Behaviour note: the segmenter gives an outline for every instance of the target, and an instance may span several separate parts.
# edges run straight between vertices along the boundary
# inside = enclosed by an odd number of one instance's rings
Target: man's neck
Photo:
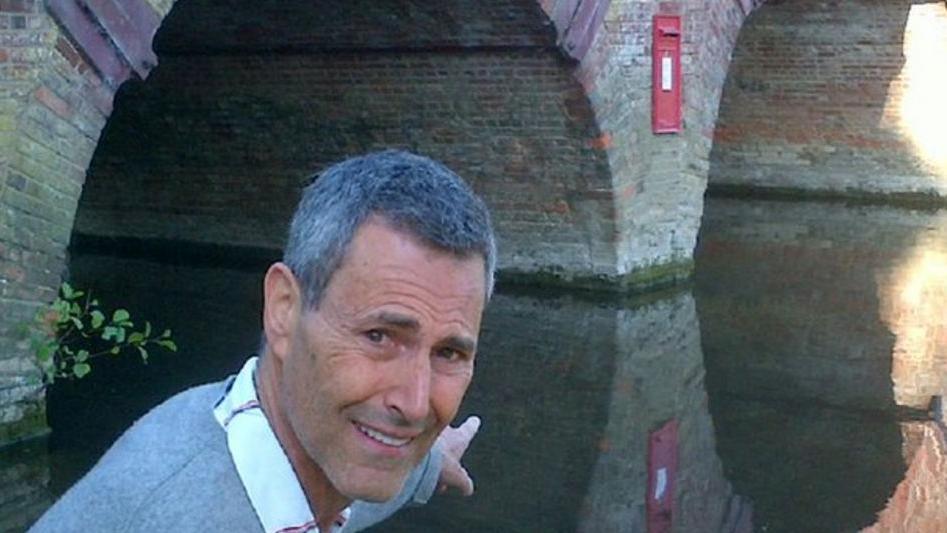
[[[281,406],[277,385],[280,379],[281,365],[277,358],[270,353],[261,358],[256,370],[255,379],[256,390],[264,413],[279,442],[287,456],[304,492],[321,531],[330,531],[334,521],[345,508],[353,501],[338,492],[315,461],[309,456],[298,439]]]

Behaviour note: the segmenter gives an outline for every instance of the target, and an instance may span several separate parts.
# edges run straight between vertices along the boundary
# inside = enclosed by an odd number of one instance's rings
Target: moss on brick
[[[38,402],[36,403],[28,404],[23,417],[16,421],[4,424],[0,424],[0,446],[7,445],[19,441],[48,434],[49,430],[46,418],[45,403]]]
[[[587,275],[566,273],[560,269],[544,269],[529,272],[512,269],[505,269],[498,272],[498,282],[503,285],[542,287],[553,287],[632,294],[655,290],[680,284],[690,279],[694,268],[692,259],[675,262],[665,263],[637,269],[624,275]]]

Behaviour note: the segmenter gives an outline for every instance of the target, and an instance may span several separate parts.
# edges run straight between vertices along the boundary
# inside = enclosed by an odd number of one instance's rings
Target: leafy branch
[[[107,355],[117,356],[124,351],[136,351],[145,364],[149,359],[149,348],[156,346],[176,353],[177,347],[168,328],[158,335],[147,320],[141,329],[137,331],[128,311],[120,308],[113,311],[110,316],[104,311],[98,300],[64,282],[56,299],[50,304],[37,312],[32,322],[25,327],[36,361],[43,372],[44,382],[51,383],[58,379],[82,378],[92,372],[90,363],[93,359]]]

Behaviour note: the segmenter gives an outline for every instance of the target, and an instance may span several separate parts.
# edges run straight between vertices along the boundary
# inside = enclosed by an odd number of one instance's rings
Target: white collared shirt
[[[254,374],[259,358],[251,357],[239,372],[229,383],[224,394],[214,407],[214,416],[226,432],[229,450],[242,483],[252,505],[266,533],[289,533],[320,532],[315,518],[287,456],[272,430],[261,408],[254,383]],[[345,523],[351,513],[351,507],[347,507],[336,520],[330,533],[338,531]]]

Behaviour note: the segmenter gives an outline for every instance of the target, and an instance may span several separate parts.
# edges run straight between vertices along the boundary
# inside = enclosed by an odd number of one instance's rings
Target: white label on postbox
[[[672,66],[672,58],[669,56],[664,56],[662,59],[661,74],[662,72],[661,85],[662,91],[668,92],[672,90],[672,79],[673,75]]]
[[[654,487],[654,491],[653,500],[660,501],[663,497],[667,488],[667,469],[663,467],[657,471],[656,482]]]

